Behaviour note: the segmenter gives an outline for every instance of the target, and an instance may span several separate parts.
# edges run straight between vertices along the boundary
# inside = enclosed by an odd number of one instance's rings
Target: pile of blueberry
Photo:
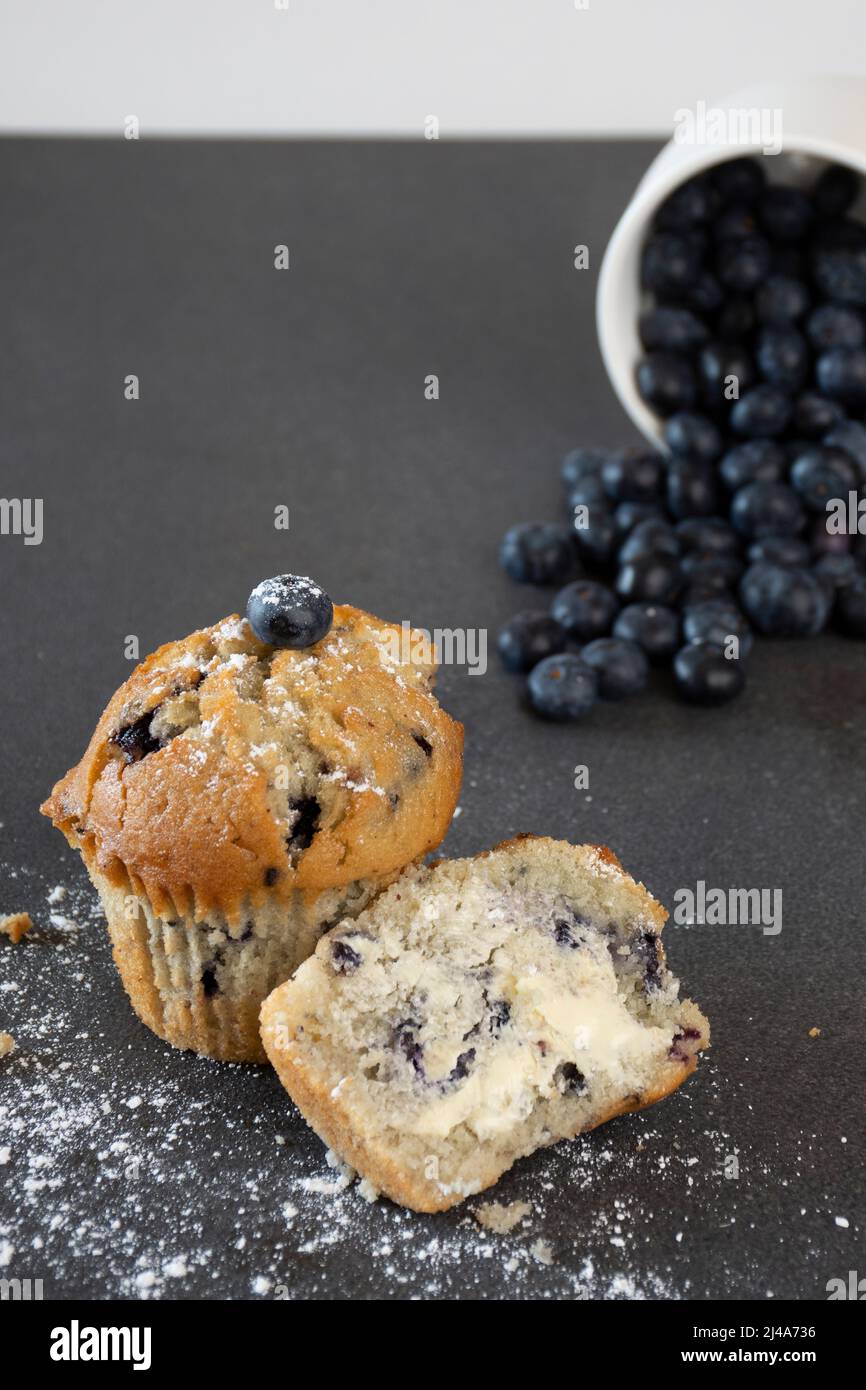
[[[659,209],[644,247],[641,274],[647,304],[638,326],[644,353],[637,367],[637,389],[663,423],[668,454],[635,448],[616,453],[580,447],[561,464],[569,522],[521,524],[508,530],[499,552],[503,567],[515,581],[562,586],[548,612],[521,612],[501,631],[498,650],[507,669],[527,674],[530,704],[548,718],[573,719],[586,713],[598,697],[617,699],[642,689],[651,664],[671,662],[677,692],[697,703],[718,704],[742,691],[753,628],[766,635],[812,636],[829,624],[852,636],[866,637],[866,535],[828,528],[827,502],[837,498],[856,511],[866,489],[866,226],[848,215],[860,189],[855,173],[838,165],[825,169],[810,190],[768,183],[761,160],[745,158],[727,162],[679,187]]]

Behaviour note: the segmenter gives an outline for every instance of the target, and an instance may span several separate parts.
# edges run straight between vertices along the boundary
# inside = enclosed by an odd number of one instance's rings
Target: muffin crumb
[[[486,1229],[500,1235],[509,1233],[521,1222],[531,1215],[532,1207],[529,1202],[515,1201],[508,1204],[491,1202],[475,1210],[473,1215],[478,1223]]]
[[[8,1055],[15,1049],[16,1045],[14,1038],[8,1032],[0,1032],[0,1058]]]
[[[818,1038],[821,1034],[821,1029],[817,1027],[812,1027],[808,1032],[808,1036],[811,1038]]]
[[[553,1250],[549,1243],[539,1240],[530,1247],[530,1253],[537,1262],[548,1267],[553,1264]]]
[[[17,912],[0,916],[0,931],[7,936],[13,944],[18,944],[25,934],[32,928],[33,924],[31,917],[27,912]]]

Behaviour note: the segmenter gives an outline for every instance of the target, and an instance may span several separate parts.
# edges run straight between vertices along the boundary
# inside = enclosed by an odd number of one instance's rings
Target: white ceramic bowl
[[[631,419],[649,440],[663,446],[663,423],[640,398],[635,383],[635,368],[643,352],[638,335],[638,319],[645,302],[639,281],[641,249],[657,207],[676,187],[702,170],[732,158],[764,154],[760,143],[739,139],[697,143],[678,143],[673,138],[650,164],[613,233],[600,270],[596,303],[597,328],[602,356],[612,384]],[[782,151],[766,156],[768,175],[772,182],[809,183],[826,163],[847,164],[866,176],[866,80],[852,77],[814,76],[755,86],[709,104],[709,109],[727,112],[756,111],[781,113]],[[866,206],[866,193],[853,211],[862,216]]]

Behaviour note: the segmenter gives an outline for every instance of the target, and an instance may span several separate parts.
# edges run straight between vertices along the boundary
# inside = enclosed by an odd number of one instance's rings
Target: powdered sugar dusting
[[[298,1116],[270,1069],[222,1065],[174,1051],[149,1034],[132,1014],[113,967],[96,899],[72,855],[62,876],[63,924],[53,924],[54,885],[13,866],[0,869],[7,896],[30,911],[36,925],[19,946],[0,945],[0,1027],[14,1034],[18,1049],[0,1062],[0,1259],[5,1277],[43,1278],[46,1297],[150,1298],[427,1298],[646,1299],[765,1295],[736,1234],[747,1223],[765,1222],[796,1250],[799,1282],[805,1264],[822,1287],[833,1260],[821,1243],[830,1233],[855,1240],[861,1233],[853,1212],[838,1202],[807,1211],[799,1199],[798,1176],[822,1161],[830,1136],[803,1134],[795,1152],[782,1151],[769,1133],[760,1152],[751,1151],[723,1120],[745,1102],[736,1085],[721,1085],[710,1056],[701,1067],[700,1090],[684,1088],[657,1110],[633,1115],[518,1164],[495,1188],[438,1217],[406,1212],[383,1199],[326,1150]],[[473,1212],[490,1201],[531,1205],[531,1213],[503,1234],[480,1227]],[[699,1253],[709,1240],[717,1251],[711,1275]],[[750,1175],[743,1189],[725,1173],[733,1164]],[[713,1125],[698,1122],[698,1106],[716,1114]]]

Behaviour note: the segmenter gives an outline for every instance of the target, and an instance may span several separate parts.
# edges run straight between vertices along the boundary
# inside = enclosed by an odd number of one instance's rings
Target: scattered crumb
[[[33,924],[31,917],[26,911],[0,916],[0,931],[9,937],[10,941],[14,944],[18,944],[24,935],[32,928]]]
[[[65,886],[58,884],[53,887],[47,897],[47,902],[51,905],[55,905],[66,900],[69,892]]]
[[[0,1058],[9,1054],[15,1049],[15,1040],[8,1032],[0,1032]]]
[[[379,1198],[379,1192],[367,1178],[363,1178],[359,1183],[357,1187],[357,1194],[365,1201],[369,1203],[375,1203]]]
[[[808,1035],[809,1037],[814,1038],[821,1036],[821,1028],[814,1027],[809,1030]]]
[[[849,1228],[849,1222],[847,1218],[837,1215],[834,1219],[837,1227],[844,1229]]]
[[[480,1225],[497,1234],[508,1234],[521,1222],[531,1214],[532,1208],[529,1202],[515,1201],[509,1204],[491,1202],[473,1211],[473,1215]]]
[[[553,1264],[553,1253],[551,1245],[543,1240],[537,1240],[530,1248],[530,1252],[535,1260],[539,1263],[543,1265],[549,1266]]]

